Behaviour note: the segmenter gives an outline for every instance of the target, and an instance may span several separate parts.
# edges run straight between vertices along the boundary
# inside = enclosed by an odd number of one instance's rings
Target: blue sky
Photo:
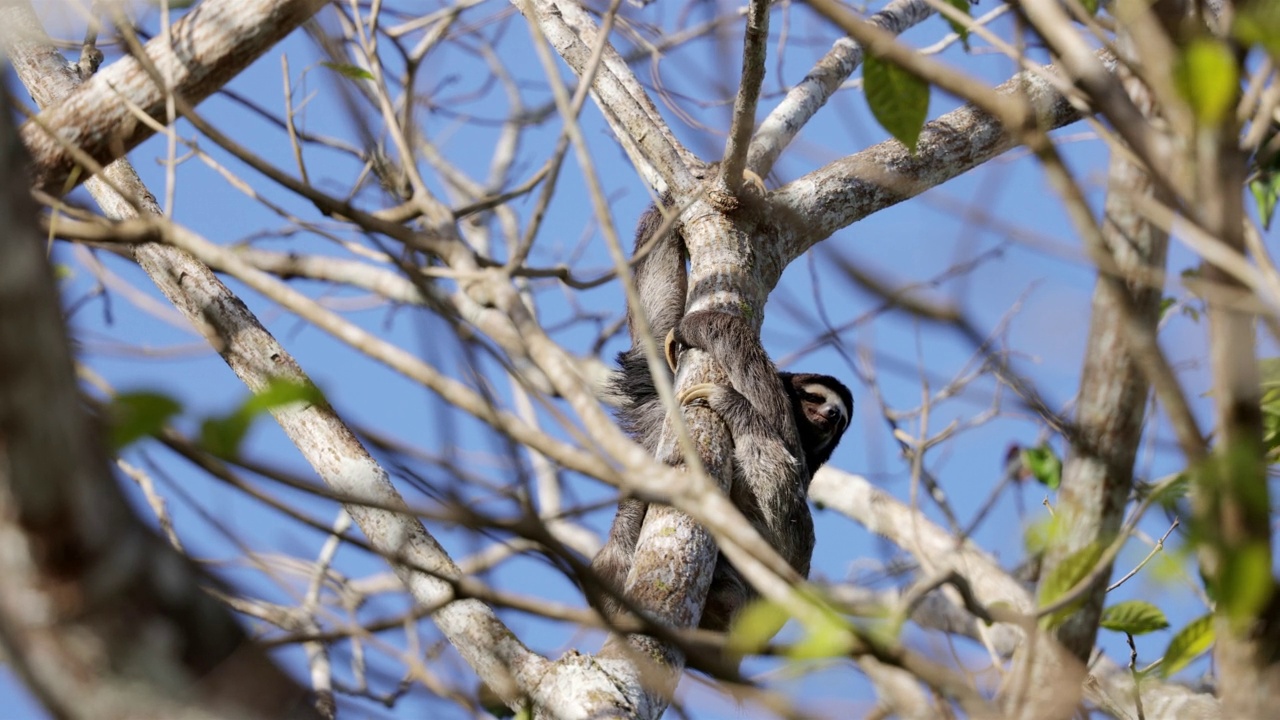
[[[910,475],[869,389],[859,382],[850,361],[863,353],[874,363],[885,403],[899,411],[919,405],[923,377],[932,391],[969,369],[974,349],[954,333],[897,313],[876,312],[880,302],[851,286],[830,263],[838,254],[894,283],[926,282],[958,263],[986,256],[974,271],[932,289],[931,297],[956,303],[986,332],[1005,327],[998,340],[1054,407],[1065,408],[1078,384],[1094,275],[1053,193],[1033,161],[1017,150],[939,188],[842,230],[789,268],[766,310],[763,343],[786,366],[844,377],[854,390],[858,413],[831,464],[865,476],[900,499],[908,499]],[[71,274],[62,284],[81,359],[119,390],[157,390],[182,402],[178,427],[194,433],[204,417],[232,412],[245,398],[247,390],[193,331],[156,315],[112,283],[104,296],[86,253],[61,245],[54,256]],[[497,488],[514,483],[499,444],[477,424],[413,383],[227,280],[301,364],[347,421],[470,467]],[[325,537],[200,474],[153,443],[131,447],[125,458],[154,474],[185,544],[248,593],[283,600],[298,592],[298,577],[272,578],[245,563],[229,536],[258,551],[313,559]],[[462,169],[483,180],[496,139],[496,126],[459,117],[503,118],[508,107],[473,52],[444,47],[422,69],[420,131]],[[253,241],[265,249],[338,255],[334,243],[293,227],[181,149],[170,217],[216,243]],[[662,87],[696,126],[661,107],[679,137],[706,160],[721,153],[729,109],[706,98],[730,96],[739,40],[736,30],[719,53],[707,44],[665,55],[660,65]],[[1008,444],[1034,445],[1044,438],[1041,424],[1005,390],[1002,414],[928,456],[927,465],[943,484],[963,522],[972,517],[997,481]],[[318,66],[317,50],[297,32],[227,86],[278,114],[283,106],[281,58],[287,56],[296,102],[307,98],[299,127],[360,144],[336,91],[337,75]],[[510,391],[491,361],[468,359],[445,324],[421,308],[387,307],[358,292],[295,280],[295,286],[342,309],[346,317],[461,377],[488,376],[500,398]],[[579,277],[591,277],[611,267],[571,155],[530,261],[539,267],[570,261]],[[856,88],[840,93],[781,160],[771,187],[885,139]],[[541,282],[532,284],[540,315],[560,343],[580,354],[590,352],[602,327],[620,318],[624,306],[616,282],[578,294]],[[833,512],[818,512],[814,578],[842,581],[872,577],[895,550]],[[832,36],[801,9],[774,15],[764,114],[777,102],[779,83],[796,83]],[[620,234],[625,238],[650,197],[590,103],[581,116]],[[1045,490],[1034,485],[1006,492],[974,538],[1010,567],[1023,557],[1022,528],[1044,515]],[[285,133],[221,94],[203,103],[199,112],[269,161],[297,171]],[[872,694],[856,671],[844,664],[782,685],[814,711],[866,711]],[[1204,326],[1179,314],[1163,328],[1161,338],[1207,428]],[[506,17],[483,29],[520,83],[528,106],[550,98],[522,21]],[[577,590],[541,559],[515,559],[488,578],[504,589],[581,603]],[[1105,187],[1106,147],[1079,124],[1059,133],[1069,165],[1097,207]],[[599,639],[558,624],[504,611],[519,638],[552,658],[572,648],[593,652]],[[179,133],[290,213],[327,226],[329,222],[179,122]],[[311,480],[315,476],[277,426],[265,419],[256,424],[243,452]],[[466,717],[418,687],[390,711],[362,700],[345,700],[348,717]],[[1121,599],[1160,591],[1161,604],[1176,627],[1204,611],[1183,585],[1156,580],[1147,572],[1117,593]],[[996,386],[988,375],[932,409],[930,428],[971,419],[989,408]],[[304,152],[314,185],[345,194],[359,166],[339,153],[309,146]],[[1179,467],[1180,458],[1161,418],[1139,458],[1139,474],[1152,479]],[[432,670],[469,688],[473,680],[426,622],[416,628]],[[383,633],[386,649],[370,649],[371,681],[381,692],[394,691],[401,665],[387,654],[407,646],[403,633]],[[1010,61],[992,52],[965,54],[954,46],[942,58],[994,84],[1013,72]],[[130,156],[156,196],[165,201],[167,144],[154,138]],[[561,127],[554,119],[532,132],[520,149],[515,179],[522,180],[543,163]],[[686,680],[681,692],[695,718],[755,715]],[[430,506],[441,489],[456,489],[439,469],[420,465],[427,487],[389,466],[410,503]],[[126,262],[99,254],[101,265],[144,297],[165,302],[144,274]],[[1,717],[39,715],[5,668],[0,670]],[[429,522],[428,526],[456,560],[487,542],[467,531]],[[333,506],[258,480],[260,487],[293,503],[325,526],[334,520]],[[346,547],[335,566],[352,579],[386,571],[385,562]],[[638,22],[670,24],[685,7],[661,2],[625,13]],[[570,477],[568,499],[604,504],[612,492],[600,484]],[[40,6],[52,32],[73,41],[83,30],[52,6]],[[391,615],[405,608],[404,597],[390,594],[361,609],[361,619]],[[828,324],[839,327],[857,321],[835,344],[795,357]],[[909,42],[927,46],[948,31],[936,17],[907,35]],[[978,211],[1043,240],[1029,245],[973,218]],[[1148,661],[1163,651],[1168,632],[1138,640]],[[473,23],[498,14],[505,6],[489,2],[462,16]],[[1196,261],[1175,244],[1168,267],[1175,274]],[[374,186],[356,196],[371,210],[389,202]],[[935,93],[930,118],[957,106],[954,100]],[[1146,553],[1136,542],[1119,560],[1125,570]],[[604,532],[612,511],[600,510],[583,521]],[[1158,537],[1168,524],[1157,512],[1142,527]],[[301,652],[285,650],[281,661],[302,672]],[[601,354],[610,359],[626,342],[616,335]],[[528,196],[512,203],[523,219],[534,205]],[[155,10],[141,13],[143,28],[157,30]],[[653,86],[648,62],[635,66],[642,81]],[[334,664],[340,669],[350,647],[335,648]],[[938,636],[917,634],[912,641],[938,645]],[[427,172],[428,185],[440,193],[439,177]],[[475,499],[488,493],[474,487],[461,490]],[[1121,660],[1120,643],[1105,644]],[[694,6],[691,23],[708,7]],[[786,52],[776,61],[784,31]],[[1166,293],[1186,300],[1180,287]]]

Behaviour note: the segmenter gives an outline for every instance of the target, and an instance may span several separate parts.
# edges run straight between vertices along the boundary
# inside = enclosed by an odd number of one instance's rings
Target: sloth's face
[[[811,436],[815,443],[815,449],[833,449],[849,423],[851,413],[844,400],[834,389],[822,383],[810,382],[800,388],[800,397],[805,419],[814,431]]]
[[[828,460],[849,424],[853,409],[853,400],[850,391],[839,380],[826,375],[781,373],[793,402],[793,411],[810,476],[824,463]]]

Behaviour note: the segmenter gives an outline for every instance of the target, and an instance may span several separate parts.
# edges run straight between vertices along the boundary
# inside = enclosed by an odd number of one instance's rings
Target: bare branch
[[[93,173],[76,172],[84,156],[103,166],[128,152],[154,132],[135,112],[163,122],[170,91],[193,105],[201,102],[322,7],[324,0],[210,0],[203,2],[173,25],[169,34],[147,44],[147,57],[169,83],[169,88],[158,87],[136,58],[124,58],[95,75],[74,93],[27,122],[19,132],[33,159],[34,185],[39,190],[58,197]]]
[[[0,595],[0,640],[10,661],[51,710],[64,717],[131,716],[140,707],[173,718],[243,717],[247,714],[274,717],[314,717],[304,691],[272,662],[261,647],[249,642],[231,614],[200,587],[210,580],[173,548],[144,527],[126,504],[79,398],[53,276],[35,225],[36,209],[20,183],[9,182],[0,201],[0,223],[9,234],[0,247],[0,438],[0,530],[5,548]],[[6,108],[0,115],[0,175],[17,179],[25,174],[24,156]]]

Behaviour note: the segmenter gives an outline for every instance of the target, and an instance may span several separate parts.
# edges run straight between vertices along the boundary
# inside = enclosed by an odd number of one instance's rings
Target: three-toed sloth
[[[679,405],[703,399],[728,428],[734,445],[731,500],[770,545],[802,576],[808,576],[815,537],[806,495],[813,475],[831,455],[849,423],[854,402],[848,387],[829,375],[778,372],[747,319],[720,311],[699,311],[685,315],[687,288],[687,250],[682,236],[673,229],[655,238],[664,221],[661,211],[654,205],[640,219],[637,230],[634,281],[654,338],[665,338],[668,363],[673,369],[680,352],[691,347],[705,352],[726,372],[729,384],[699,384],[679,394]],[[621,399],[618,415],[621,426],[651,453],[659,452],[666,416],[645,357],[632,309],[628,310],[632,347],[619,354],[620,371],[614,374],[612,391]],[[592,561],[592,569],[617,593],[625,587],[648,504],[636,499],[622,500],[605,545]],[[724,632],[735,614],[755,593],[722,554],[717,560],[709,595],[698,627]],[[602,607],[606,614],[616,614],[621,607],[614,599],[605,597]]]

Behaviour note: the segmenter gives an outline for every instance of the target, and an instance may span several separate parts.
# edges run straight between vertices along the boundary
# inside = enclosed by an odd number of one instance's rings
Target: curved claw
[[[677,370],[678,352],[676,347],[675,330],[673,327],[668,333],[664,342],[664,354],[669,367],[674,374]]]
[[[703,399],[709,402],[714,394],[719,390],[719,386],[713,383],[700,383],[691,386],[680,392],[677,396],[677,401],[681,406],[686,405],[696,400]]]

